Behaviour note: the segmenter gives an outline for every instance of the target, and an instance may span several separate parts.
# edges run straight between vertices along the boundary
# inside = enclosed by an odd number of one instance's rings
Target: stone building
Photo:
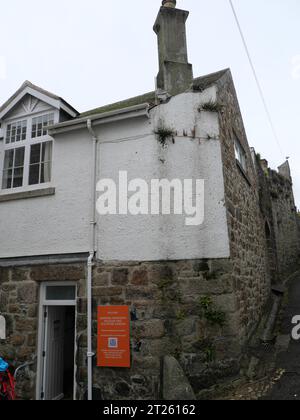
[[[238,374],[242,352],[265,311],[271,295],[271,284],[280,281],[297,263],[299,251],[296,214],[290,175],[286,164],[276,173],[268,169],[249,147],[230,70],[196,78],[188,61],[185,24],[189,13],[176,8],[175,0],[163,2],[154,29],[158,39],[160,65],[156,90],[147,94],[80,114],[63,99],[27,82],[0,108],[0,171],[1,175],[0,210],[0,313],[6,320],[6,339],[0,341],[0,355],[17,366],[28,363],[18,382],[18,395],[24,399],[85,398],[89,383],[94,388],[94,398],[115,399],[157,399],[164,396],[162,381],[162,362],[167,355],[176,358],[196,393],[224,379]],[[179,214],[176,199],[166,215],[161,210],[151,214],[140,207],[136,214],[130,213],[120,196],[118,214],[101,215],[97,212],[102,179],[113,180],[120,190],[125,174],[133,192],[155,180],[204,180],[204,186],[197,197],[205,197],[202,207],[190,214]],[[97,349],[97,307],[102,305],[128,305],[131,313],[131,368],[98,368],[93,355]],[[169,188],[175,190],[179,183],[174,182]]]

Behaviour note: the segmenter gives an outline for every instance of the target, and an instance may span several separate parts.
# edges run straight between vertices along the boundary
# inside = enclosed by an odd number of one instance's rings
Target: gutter
[[[87,128],[92,138],[93,144],[92,154],[93,154],[92,166],[91,199],[90,229],[89,236],[90,247],[89,256],[87,262],[87,282],[86,286],[87,300],[87,350],[88,372],[87,376],[88,388],[88,399],[90,402],[93,398],[93,360],[94,354],[92,350],[92,322],[93,324],[92,315],[92,290],[93,262],[96,251],[96,237],[95,233],[96,227],[96,187],[97,165],[97,150],[98,138],[93,129],[91,119],[87,119]]]
[[[139,118],[143,117],[150,118],[149,111],[151,106],[147,103],[143,104],[126,108],[108,112],[92,115],[85,117],[78,118],[68,121],[50,126],[48,130],[49,135],[54,135],[68,132],[80,129],[86,129],[89,122],[95,126],[103,124],[107,124],[113,122],[120,121],[132,118]]]

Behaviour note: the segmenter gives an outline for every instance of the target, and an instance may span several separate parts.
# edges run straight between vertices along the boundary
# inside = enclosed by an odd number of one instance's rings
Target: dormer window
[[[24,193],[51,188],[52,168],[53,140],[48,134],[49,126],[77,117],[79,113],[70,105],[60,97],[26,81],[11,98],[0,107],[0,195],[2,200],[7,194],[13,201],[17,197],[24,197]]]

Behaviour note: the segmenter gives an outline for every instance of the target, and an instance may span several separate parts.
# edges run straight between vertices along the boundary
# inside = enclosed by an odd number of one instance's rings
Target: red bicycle
[[[16,399],[15,390],[15,380],[13,375],[12,368],[8,368],[5,372],[0,372],[0,401],[7,401],[14,400]]]

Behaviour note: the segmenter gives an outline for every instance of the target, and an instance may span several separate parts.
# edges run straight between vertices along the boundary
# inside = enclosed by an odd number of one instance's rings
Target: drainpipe
[[[91,119],[87,119],[87,126],[88,130],[91,135],[93,143],[93,151],[92,174],[91,206],[90,227],[90,250],[87,265],[87,286],[86,284],[87,292],[87,350],[88,372],[88,399],[89,401],[93,399],[92,391],[93,385],[93,360],[94,354],[92,350],[92,277],[93,262],[96,250],[95,238],[96,216],[96,188],[97,154],[97,147],[98,139],[92,127]]]

